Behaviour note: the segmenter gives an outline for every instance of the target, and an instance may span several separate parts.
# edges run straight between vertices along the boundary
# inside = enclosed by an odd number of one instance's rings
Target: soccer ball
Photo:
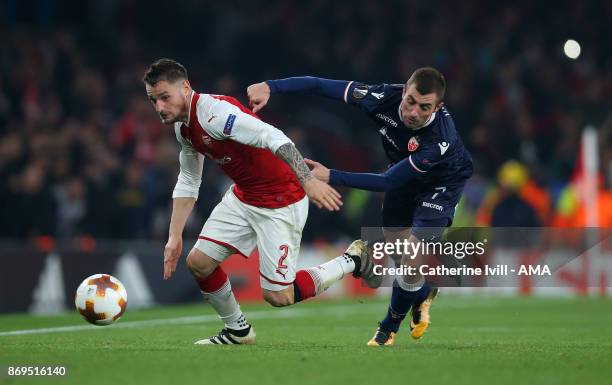
[[[102,326],[111,324],[121,317],[126,310],[127,302],[127,293],[123,284],[116,278],[107,274],[95,274],[85,279],[77,289],[75,297],[75,304],[78,311],[83,317],[87,321],[95,325]]]

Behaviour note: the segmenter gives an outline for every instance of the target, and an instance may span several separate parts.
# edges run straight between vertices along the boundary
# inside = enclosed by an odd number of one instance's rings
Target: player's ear
[[[434,111],[435,112],[436,112],[441,108],[444,106],[444,102],[442,101],[440,101],[437,105]]]
[[[188,80],[186,78],[182,83],[182,88],[186,96],[189,96],[189,94],[191,91],[191,86]]]

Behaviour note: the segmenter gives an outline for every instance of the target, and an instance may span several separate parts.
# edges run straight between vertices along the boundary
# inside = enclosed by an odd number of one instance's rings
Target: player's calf
[[[231,289],[231,284],[226,274],[217,261],[213,259],[195,247],[189,254],[187,260],[187,266],[197,283],[204,298],[214,309],[224,323],[226,327],[216,336],[199,341],[195,344],[251,344],[255,343],[255,336],[251,326],[247,321],[238,304]]]

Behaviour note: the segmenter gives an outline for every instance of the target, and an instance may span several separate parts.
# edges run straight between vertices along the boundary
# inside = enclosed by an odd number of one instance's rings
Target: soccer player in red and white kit
[[[160,59],[149,66],[143,78],[148,96],[164,124],[173,124],[176,136],[181,146],[180,157],[180,172],[173,193],[173,206],[168,239],[164,252],[164,279],[169,279],[175,270],[182,250],[182,233],[187,219],[198,197],[204,158],[213,159],[234,182],[205,223],[198,240],[187,257],[187,266],[198,284],[204,297],[219,315],[225,326],[217,335],[196,342],[196,344],[255,344],[255,332],[244,316],[232,292],[229,280],[220,264],[231,255],[237,253],[248,256],[257,246],[260,260],[260,282],[265,300],[273,306],[287,306],[322,293],[332,284],[350,273],[365,280],[369,285],[375,285],[379,277],[373,274],[373,263],[362,240],[354,241],[343,255],[319,266],[296,271],[302,232],[308,214],[308,197],[319,207],[332,211],[340,210],[341,197],[331,186],[314,178],[292,141],[278,129],[260,120],[249,110],[232,97],[193,92],[185,68],[179,63],[170,59]]]

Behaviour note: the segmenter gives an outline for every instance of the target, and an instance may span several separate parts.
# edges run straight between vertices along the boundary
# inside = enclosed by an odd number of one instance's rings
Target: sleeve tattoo
[[[290,166],[296,175],[299,181],[302,185],[313,177],[311,173],[302,156],[293,143],[286,143],[278,148],[275,154],[286,163]]]

